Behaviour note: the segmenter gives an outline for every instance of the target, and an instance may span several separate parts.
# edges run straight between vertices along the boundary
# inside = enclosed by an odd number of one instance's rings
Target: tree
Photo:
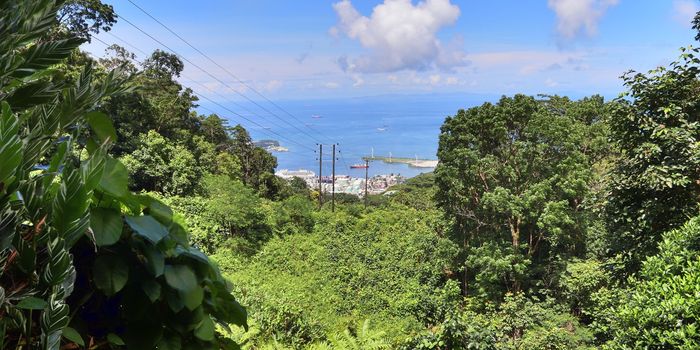
[[[113,44],[105,49],[106,56],[99,59],[98,62],[108,70],[119,68],[123,71],[129,74],[134,74],[137,72],[137,68],[134,63],[136,58],[134,54],[130,52],[123,47],[116,44]]]
[[[253,242],[268,240],[270,233],[269,229],[265,224],[265,217],[261,209],[261,200],[253,190],[245,186],[239,181],[233,180],[226,176],[210,176],[205,179],[205,188],[208,200],[208,215],[220,225],[222,236],[228,238],[241,237]]]
[[[269,198],[275,197],[277,192],[274,190],[281,185],[276,183],[277,179],[271,177],[274,177],[274,171],[277,165],[277,159],[267,151],[254,145],[248,132],[241,125],[237,125],[232,129],[231,152],[239,159],[241,164],[242,180],[247,186],[255,189]]]
[[[192,194],[198,185],[198,181],[202,176],[202,170],[197,163],[193,155],[187,149],[180,145],[175,145],[158,133],[152,130],[140,136],[138,147],[134,152],[121,158],[122,161],[128,169],[132,179],[131,188],[137,190],[156,191],[173,195]]]
[[[200,117],[200,131],[207,141],[219,147],[226,147],[229,143],[229,139],[227,123],[226,121],[215,114],[210,115],[205,117],[204,116]]]
[[[658,68],[646,74],[630,72],[623,77],[628,91],[618,102],[611,115],[611,139],[621,152],[611,175],[610,194],[606,210],[608,227],[612,243],[612,254],[618,256],[625,264],[625,272],[629,273],[637,271],[643,258],[655,252],[662,233],[677,227],[698,213],[698,199],[700,195],[700,151],[700,101],[697,97],[700,90],[700,61],[696,56],[698,49],[684,50],[679,62],[675,62],[668,68]]]
[[[490,283],[514,291],[520,290],[529,279],[543,276],[542,264],[583,253],[587,218],[585,208],[589,184],[593,177],[591,167],[604,153],[605,130],[599,128],[605,107],[602,97],[594,97],[575,102],[555,96],[540,100],[522,95],[511,98],[504,97],[496,104],[487,103],[479,107],[459,111],[456,116],[447,118],[441,130],[438,154],[440,161],[435,173],[437,203],[455,223],[455,240],[460,243],[476,271],[466,272],[467,276],[477,277],[477,288]],[[492,274],[484,275],[485,269],[491,269]],[[500,261],[491,261],[496,257],[500,257]],[[473,260],[480,255],[483,259]]]
[[[58,22],[60,23],[59,32],[66,36],[74,36],[86,40],[90,42],[92,34],[97,34],[101,31],[109,31],[116,22],[117,17],[111,5],[104,4],[99,0],[69,0],[64,3],[57,14]]]
[[[161,80],[170,81],[179,76],[184,69],[184,64],[180,58],[177,55],[163,51],[157,48],[143,63],[144,72],[147,76],[156,80]]]

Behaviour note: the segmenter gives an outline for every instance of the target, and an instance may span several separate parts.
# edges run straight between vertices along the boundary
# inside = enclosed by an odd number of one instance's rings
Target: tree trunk
[[[518,252],[519,243],[520,237],[520,225],[521,221],[519,217],[509,219],[512,241],[512,245],[514,252]],[[512,291],[516,293],[520,291],[521,287],[520,283],[514,275],[513,278]]]
[[[515,217],[517,218],[513,218],[509,219],[511,233],[512,241],[512,245],[514,249],[517,249],[519,245],[520,235],[520,223],[521,221],[519,217]]]

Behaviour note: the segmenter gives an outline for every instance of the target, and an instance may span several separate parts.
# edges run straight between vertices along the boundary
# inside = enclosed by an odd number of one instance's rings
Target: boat
[[[383,128],[377,128],[378,133],[379,132],[383,132],[387,130],[387,128],[385,127],[381,127]]]
[[[316,119],[318,119],[323,118],[319,115],[312,115],[311,118]]]
[[[349,167],[352,169],[365,169],[370,167],[366,164],[354,164]]]

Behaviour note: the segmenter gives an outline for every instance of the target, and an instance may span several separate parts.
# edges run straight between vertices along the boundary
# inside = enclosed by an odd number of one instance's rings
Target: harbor
[[[434,168],[438,165],[438,160],[423,159],[415,158],[395,157],[390,156],[368,156],[361,158],[365,161],[372,162],[376,161],[380,161],[389,164],[406,164],[410,167],[419,168]]]
[[[398,174],[389,174],[387,175],[376,175],[368,178],[367,185],[368,193],[372,195],[384,193],[392,186],[404,183],[406,178]],[[365,178],[354,177],[347,175],[335,175],[335,193],[343,193],[355,195],[360,197],[364,196],[365,182]],[[291,180],[296,177],[304,180],[311,190],[319,188],[319,178],[316,173],[310,170],[303,169],[295,170],[282,169],[276,172],[275,175],[286,180]],[[324,193],[331,193],[333,189],[333,176],[321,176],[321,188]]]

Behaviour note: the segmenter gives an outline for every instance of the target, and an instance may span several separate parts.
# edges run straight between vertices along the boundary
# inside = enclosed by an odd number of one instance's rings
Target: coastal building
[[[352,177],[347,175],[336,175],[335,180],[335,192],[355,195],[360,197],[364,196],[365,186],[365,179]],[[383,193],[392,186],[405,182],[405,178],[397,174],[390,174],[388,175],[377,175],[369,178],[367,189],[369,194],[379,194]],[[276,175],[286,180],[290,180],[295,177],[302,178],[311,189],[317,189],[319,185],[319,179],[313,171],[304,169],[294,170],[283,169],[276,172]],[[321,179],[321,188],[324,193],[330,193],[333,189],[333,181],[332,176],[323,176]]]

